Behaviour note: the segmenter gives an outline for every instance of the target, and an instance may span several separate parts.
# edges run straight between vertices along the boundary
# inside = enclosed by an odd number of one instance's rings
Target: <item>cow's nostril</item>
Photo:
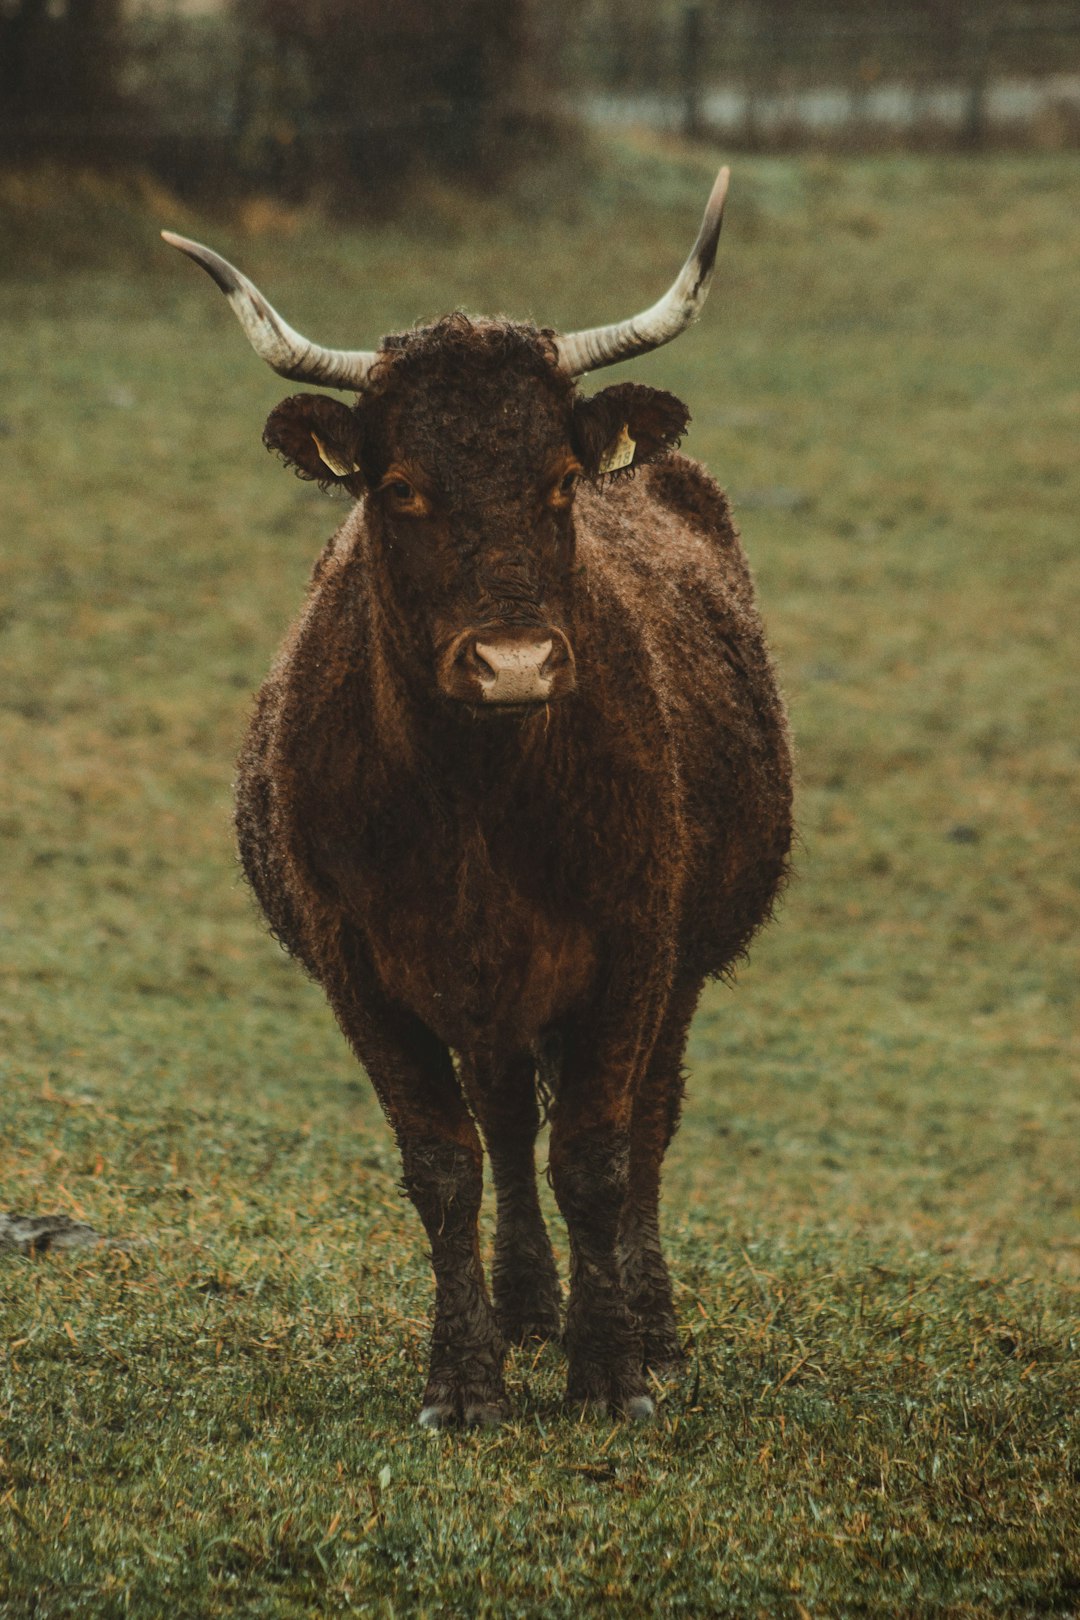
[[[474,638],[469,638],[458,655],[458,661],[468,670],[486,684],[496,680],[498,672],[495,664],[486,657]]]
[[[499,680],[499,665],[491,648],[481,648],[477,642],[470,642],[463,660],[485,685],[491,685],[492,680]]]
[[[551,678],[569,662],[569,647],[562,637],[555,637],[551,643],[549,652],[540,667],[540,675],[545,678]]]

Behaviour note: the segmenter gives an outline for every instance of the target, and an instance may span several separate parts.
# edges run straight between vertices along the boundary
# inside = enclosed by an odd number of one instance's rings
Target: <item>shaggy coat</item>
[[[501,1371],[505,1342],[561,1333],[561,1289],[535,1190],[534,1147],[543,1103],[550,1106],[550,1178],[571,1239],[571,1288],[565,1323],[569,1401],[647,1416],[646,1368],[671,1368],[682,1356],[658,1231],[659,1171],[679,1116],[685,1036],[705,978],[728,972],[768,913],[784,877],[791,835],[789,738],[744,556],[725,496],[703,469],[674,450],[688,413],[672,396],[624,383],[585,400],[555,365],[547,335],[525,327],[455,318],[386,342],[374,384],[352,408],[324,396],[295,395],[270,416],[265,439],[304,476],[346,486],[359,500],[316,564],[306,604],[261,691],[239,767],[237,822],[243,866],[276,936],[319,982],[375,1088],[401,1148],[405,1186],[427,1231],[437,1285],[424,1424],[495,1422],[508,1410]],[[489,635],[549,636],[563,661],[553,701],[484,709],[459,691],[461,637],[479,625]],[[491,1296],[477,1246],[484,1139],[498,1204]],[[633,447],[633,468],[612,478],[601,475],[614,443]]]

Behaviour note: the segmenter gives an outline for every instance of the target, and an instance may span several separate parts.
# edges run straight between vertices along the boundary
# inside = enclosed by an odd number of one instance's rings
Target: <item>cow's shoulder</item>
[[[726,493],[701,464],[675,451],[627,476],[617,476],[594,490],[583,490],[582,510],[588,528],[604,537],[632,533],[651,538],[660,530],[670,542],[680,534],[708,539],[719,551],[741,556],[740,538]]]
[[[695,528],[726,545],[738,545],[738,533],[726,493],[707,470],[698,462],[676,451],[643,470],[642,480],[650,496],[676,516],[691,524]]]

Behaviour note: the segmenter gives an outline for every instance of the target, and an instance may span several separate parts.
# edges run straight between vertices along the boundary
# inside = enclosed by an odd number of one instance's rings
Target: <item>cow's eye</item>
[[[431,509],[428,501],[408,478],[391,468],[380,485],[380,493],[386,497],[393,511],[402,516],[419,518],[429,516]]]
[[[557,509],[568,507],[573,496],[580,473],[580,468],[573,466],[566,469],[563,473],[551,486],[547,499],[549,504]]]

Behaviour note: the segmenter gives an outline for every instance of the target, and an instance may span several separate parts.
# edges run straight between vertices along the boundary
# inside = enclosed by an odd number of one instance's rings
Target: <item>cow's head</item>
[[[354,406],[321,394],[298,394],[282,402],[269,417],[263,439],[304,477],[343,488],[365,501],[367,526],[402,634],[426,641],[432,680],[444,698],[493,714],[524,713],[573,692],[572,586],[575,570],[574,502],[577,485],[652,461],[675,445],[689,420],[686,408],[670,394],[627,382],[585,398],[577,394],[576,377],[669,342],[696,317],[708,292],[729,176],[725,168],[716,181],[694,249],[669,292],[651,309],[616,325],[565,335],[503,321],[475,320],[459,314],[383,342],[378,351],[332,351],[312,345],[284,322],[249,281],[211,250],[166,232],[164,238],[203,265],[226,295],[257,352],[283,376],[357,391]]]

